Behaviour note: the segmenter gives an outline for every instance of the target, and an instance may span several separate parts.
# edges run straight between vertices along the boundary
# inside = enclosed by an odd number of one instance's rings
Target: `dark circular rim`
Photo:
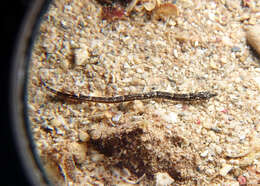
[[[46,174],[42,165],[35,146],[33,140],[30,126],[30,122],[28,118],[27,109],[27,82],[29,62],[31,55],[31,48],[38,30],[38,29],[43,13],[47,11],[48,6],[51,0],[37,0],[32,2],[28,12],[26,12],[25,18],[19,32],[15,48],[13,55],[10,82],[10,97],[9,101],[12,125],[13,135],[15,143],[16,149],[19,155],[21,163],[29,181],[33,185],[50,185],[50,182]]]

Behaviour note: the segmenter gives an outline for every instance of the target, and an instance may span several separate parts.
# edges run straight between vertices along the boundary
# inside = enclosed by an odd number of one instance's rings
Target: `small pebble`
[[[208,169],[206,169],[205,172],[208,176],[211,176],[215,174],[215,170],[210,168]]]
[[[231,52],[240,52],[241,50],[239,47],[235,46],[231,48]]]
[[[156,1],[148,1],[146,2],[145,2],[143,6],[144,6],[144,8],[148,11],[152,11],[156,6]]]
[[[79,133],[79,140],[83,142],[88,142],[90,139],[90,137],[88,133],[81,131]]]
[[[66,70],[67,69],[68,69],[70,64],[68,60],[62,60],[60,63],[61,67]]]
[[[112,121],[116,123],[118,123],[119,122],[122,115],[120,114],[116,114],[116,115],[112,117]]]
[[[45,123],[44,122],[41,126],[44,130],[50,132],[54,130],[53,127],[49,126]]]
[[[222,39],[223,44],[227,46],[232,46],[233,45],[232,41],[229,37],[225,36],[223,36]]]
[[[167,112],[164,110],[157,110],[156,113],[158,116],[162,117],[162,120],[163,118],[166,122],[171,123],[176,123],[178,120],[178,115],[174,112]]]
[[[182,7],[185,8],[191,8],[194,4],[195,3],[191,0],[182,0],[181,3]]]
[[[206,150],[199,155],[204,158],[205,157],[208,155],[208,150]]]
[[[178,52],[175,48],[173,51],[173,53],[174,57],[178,58]]]
[[[145,109],[142,101],[138,100],[135,100],[133,106],[133,110],[134,108],[135,112],[139,113],[144,112]]]
[[[93,162],[97,162],[96,163],[104,160],[104,155],[102,154],[93,154],[91,155],[91,159]]]
[[[221,185],[230,186],[239,186],[239,183],[236,181],[228,181],[226,182],[225,182]],[[216,185],[217,185],[217,184],[216,183]]]
[[[256,77],[253,78],[256,84],[258,89],[260,90],[260,76]]]
[[[88,60],[90,55],[87,49],[87,46],[83,45],[82,44],[81,48],[77,49],[75,49],[75,64],[78,65],[84,65],[87,61]]]
[[[84,144],[80,144],[76,142],[71,142],[73,143],[68,144],[68,149],[73,155],[76,162],[80,164],[81,163],[83,163],[86,159],[87,146]]]
[[[239,163],[239,160],[235,159],[231,159],[229,162],[230,164],[235,165],[239,165],[240,161]]]
[[[242,140],[240,141],[245,140],[246,136],[245,134],[241,134],[239,137],[239,139]]]
[[[168,113],[163,113],[162,118],[167,122],[172,123],[176,123],[178,121],[178,117],[176,113],[172,112]]]
[[[260,104],[256,106],[256,110],[259,111],[260,111]]]
[[[51,120],[50,123],[51,126],[56,126],[54,127],[66,125],[66,123],[63,117],[62,116],[58,116],[58,117]]]
[[[229,171],[233,168],[233,166],[228,164],[224,164],[221,169],[220,168],[219,174],[224,177],[225,176],[227,175]]]
[[[155,176],[156,182],[156,186],[167,186],[173,183],[174,181],[174,179],[170,177],[167,173],[163,172],[158,172],[158,174],[157,172]]]
[[[257,132],[260,132],[260,123],[255,125],[257,126],[255,127]]]
[[[165,18],[171,16],[175,17],[179,15],[179,11],[176,5],[169,3],[166,3],[162,4],[157,8],[154,10],[152,15],[153,19],[154,20],[158,20],[158,18]]]
[[[177,104],[174,106],[178,109],[182,109],[183,105],[184,104]]]
[[[222,148],[220,146],[216,146],[215,151],[216,149],[217,154],[221,154],[222,152]]]

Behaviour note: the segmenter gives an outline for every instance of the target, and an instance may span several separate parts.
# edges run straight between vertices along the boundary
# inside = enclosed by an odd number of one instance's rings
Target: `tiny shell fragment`
[[[247,39],[249,44],[254,48],[256,52],[260,55],[260,25],[256,25],[254,26],[249,28],[247,32]]]
[[[133,10],[136,5],[138,1],[139,0],[132,0],[131,3],[130,2],[126,8],[126,11],[128,14]]]
[[[148,11],[153,11],[151,10],[155,9],[156,5],[156,0],[152,0],[152,1],[145,2],[143,6],[144,6],[144,8]]]
[[[86,63],[89,58],[90,54],[89,53],[86,45],[82,45],[81,48],[77,49],[75,49],[75,64],[78,65],[84,65]]]
[[[233,168],[233,166],[228,164],[224,164],[222,168],[220,169],[219,174],[224,177],[225,176],[227,175],[229,171]]]
[[[205,157],[208,155],[208,150],[206,150],[199,155],[204,158]]]
[[[254,80],[256,85],[259,90],[260,90],[260,76],[256,76],[258,77],[254,77],[253,80]]]
[[[194,4],[192,0],[181,0],[180,2],[183,8],[191,8]],[[196,2],[195,0],[194,2]]]
[[[179,14],[179,12],[177,6],[173,4],[169,3],[164,3],[166,4],[163,4],[159,7],[154,10],[153,14],[153,18],[156,19],[163,18],[171,16],[178,16]]]
[[[156,186],[166,186],[172,184],[174,182],[174,178],[173,180],[167,173],[162,172],[158,172],[158,174],[157,172],[155,176],[156,180]]]
[[[142,113],[145,109],[142,101],[138,100],[136,100],[135,102],[134,100],[133,109],[138,113]]]
[[[176,40],[182,43],[186,42],[192,39],[189,37],[188,33],[182,33],[180,34],[176,34],[174,37]]]

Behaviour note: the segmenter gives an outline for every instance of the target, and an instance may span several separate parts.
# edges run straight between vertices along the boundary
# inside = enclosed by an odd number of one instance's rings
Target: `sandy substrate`
[[[50,177],[56,185],[130,185],[134,184],[145,185],[212,185],[216,184],[237,185],[244,183],[260,185],[260,62],[256,52],[247,43],[246,32],[250,27],[260,24],[260,1],[220,0],[200,0],[196,1],[186,0],[174,1],[179,13],[171,16],[154,17],[155,10],[147,11],[141,1],[122,19],[102,20],[102,5],[94,0],[55,0],[50,6],[49,11],[44,15],[32,53],[28,94],[28,105],[33,134],[40,157]],[[76,103],[58,97],[42,86],[41,80],[56,90],[77,95],[101,96],[106,97],[154,91],[165,91],[175,93],[185,93],[205,91],[215,92],[219,95],[207,101],[189,102],[181,102],[158,99],[111,104],[95,103],[90,102]]]

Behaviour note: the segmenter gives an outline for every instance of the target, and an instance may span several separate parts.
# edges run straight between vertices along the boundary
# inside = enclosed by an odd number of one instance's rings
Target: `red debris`
[[[221,110],[222,113],[227,113],[229,111],[226,109]]]
[[[246,177],[245,177],[241,175],[237,178],[238,181],[240,186],[245,186],[247,183]]]
[[[198,119],[196,122],[196,124],[200,125],[201,123],[202,122]]]
[[[119,19],[123,19],[125,15],[125,10],[122,8],[116,7],[104,6],[102,9],[102,19],[105,19],[109,21],[113,21]]]

